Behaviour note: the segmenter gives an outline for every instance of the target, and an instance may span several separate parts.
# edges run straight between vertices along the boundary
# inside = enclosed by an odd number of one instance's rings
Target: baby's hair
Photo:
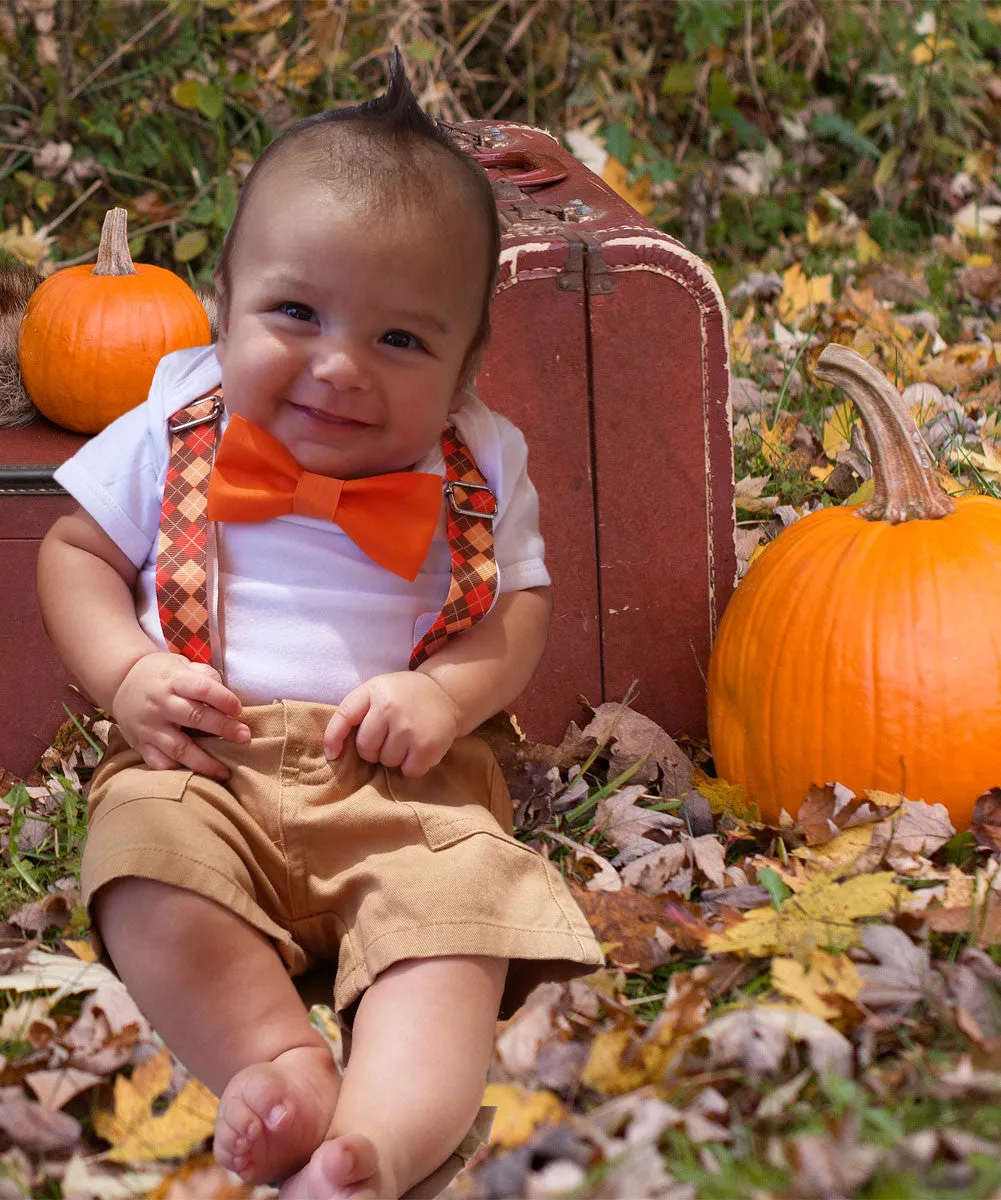
[[[214,274],[224,317],[228,305],[231,265],[242,219],[257,181],[270,169],[296,156],[296,165],[331,183],[342,183],[363,195],[373,211],[394,205],[434,211],[457,197],[472,202],[485,224],[488,266],[480,321],[467,356],[467,367],[490,337],[489,304],[497,274],[500,249],[500,229],[492,190],[483,168],[456,144],[447,131],[421,108],[408,80],[399,48],[394,48],[389,60],[389,84],[384,94],[361,104],[323,112],[293,124],[264,150],[244,181],[235,217],[228,233]],[[454,169],[442,171],[443,162]]]

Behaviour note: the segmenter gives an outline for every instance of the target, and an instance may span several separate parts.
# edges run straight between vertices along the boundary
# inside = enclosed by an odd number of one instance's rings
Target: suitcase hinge
[[[563,270],[556,278],[556,285],[560,291],[584,291],[586,286],[587,295],[607,294],[615,290],[615,281],[603,259],[601,241],[591,235],[563,230],[563,235],[570,243],[566,264]]]

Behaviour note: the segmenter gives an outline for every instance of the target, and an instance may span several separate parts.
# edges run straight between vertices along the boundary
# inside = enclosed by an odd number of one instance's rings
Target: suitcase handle
[[[504,179],[517,186],[529,188],[549,186],[567,178],[568,170],[554,157],[523,150],[512,149],[504,150],[488,150],[474,149],[471,154],[487,171],[505,169]]]

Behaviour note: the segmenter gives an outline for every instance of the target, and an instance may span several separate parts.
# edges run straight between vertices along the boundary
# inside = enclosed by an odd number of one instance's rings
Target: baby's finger
[[[238,743],[248,743],[252,736],[248,726],[210,706],[177,697],[169,712],[169,719],[180,726],[198,730],[203,733]]]
[[[430,769],[438,764],[444,756],[445,752],[430,747],[412,747],[400,765],[401,774],[409,778],[419,778],[426,774]]]
[[[212,668],[205,670],[192,670],[184,672],[173,684],[174,694],[189,700],[201,703],[213,708],[228,716],[237,717],[242,707],[240,700],[234,693],[224,686]],[[203,664],[192,664],[193,668],[206,666]]]
[[[157,742],[157,748],[166,755],[174,759],[176,763],[198,773],[220,781],[228,780],[230,772],[227,767],[202,749],[198,744],[188,737],[179,729],[169,729],[163,731]]]
[[[147,766],[154,770],[165,770],[177,768],[178,763],[151,744],[145,744],[137,748]]]
[[[339,756],[342,751],[344,743],[351,730],[363,720],[369,709],[370,701],[367,689],[359,688],[349,694],[339,705],[328,723],[324,737],[324,753],[329,760]]]
[[[375,764],[380,762],[383,746],[389,731],[388,720],[384,713],[370,709],[358,727],[355,738],[355,744],[357,752],[362,759],[370,763]]]
[[[389,729],[381,747],[378,760],[383,766],[390,768],[398,768],[408,756],[412,747],[412,735],[407,731]]]

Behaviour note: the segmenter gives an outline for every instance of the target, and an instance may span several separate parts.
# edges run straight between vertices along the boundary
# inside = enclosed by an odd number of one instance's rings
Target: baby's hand
[[[462,717],[455,703],[444,689],[427,675],[408,671],[377,676],[352,691],[341,703],[328,724],[324,738],[324,751],[329,760],[338,756],[351,729],[357,726],[356,747],[360,757],[369,762],[400,769],[408,777],[421,777],[442,759],[459,735]]]
[[[201,774],[221,780],[228,778],[229,770],[183,731],[182,726],[199,730],[236,742],[247,742],[252,737],[249,728],[237,720],[242,707],[238,697],[223,685],[217,671],[207,664],[195,664],[177,654],[158,652],[143,657],[133,665],[118,688],[112,704],[112,714],[126,739],[151,769],[160,770],[184,766]]]

